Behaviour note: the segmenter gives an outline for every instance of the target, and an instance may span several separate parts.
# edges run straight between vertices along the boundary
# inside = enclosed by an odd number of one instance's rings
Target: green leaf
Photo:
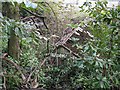
[[[99,87],[104,88],[104,84],[101,80],[100,85],[101,86]]]
[[[71,39],[74,41],[79,41],[79,38],[72,37]]]
[[[72,28],[77,28],[79,26],[76,24],[68,24],[66,25]]]
[[[17,35],[20,37],[22,37],[22,33],[20,29],[17,27],[15,29],[16,36]]]
[[[107,80],[107,78],[105,77],[103,77],[102,81],[106,82]]]
[[[101,62],[99,62],[99,65],[102,69],[103,67],[103,63]]]

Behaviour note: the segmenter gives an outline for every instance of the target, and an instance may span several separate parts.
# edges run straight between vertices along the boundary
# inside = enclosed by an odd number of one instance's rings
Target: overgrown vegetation
[[[113,90],[120,89],[120,47],[120,7],[112,8],[107,8],[107,1],[96,1],[94,8],[90,2],[85,2],[83,6],[80,7],[80,11],[76,10],[71,5],[70,10],[67,6],[65,7],[60,3],[54,3],[40,2],[36,3],[28,2],[32,4],[23,3],[17,2],[19,3],[20,15],[21,19],[17,20],[13,18],[5,17],[8,15],[0,16],[0,20],[1,36],[2,42],[0,43],[2,52],[0,53],[2,62],[2,67],[3,67],[1,72],[2,82],[1,86],[5,89],[10,90],[16,90],[36,88],[40,89],[53,90],[59,90],[57,89],[66,90],[79,90],[108,89]],[[56,52],[56,47],[55,43],[60,40],[63,35],[63,31],[66,27],[70,27],[74,29],[80,27],[87,30],[90,36],[91,34],[93,38],[89,38],[82,43],[78,42],[79,38],[72,38],[73,42],[72,43],[72,47],[77,47],[79,57],[75,57],[71,52],[67,52],[64,50],[57,50]],[[14,31],[19,40],[19,44],[20,48],[19,52],[20,54],[18,59],[15,58],[14,55],[9,55],[9,51],[8,44],[11,33],[11,31]],[[16,3],[12,6],[14,7]]]

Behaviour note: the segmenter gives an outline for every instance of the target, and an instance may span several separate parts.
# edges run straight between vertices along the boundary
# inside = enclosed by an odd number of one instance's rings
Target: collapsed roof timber
[[[89,31],[85,30],[80,27],[73,29],[69,28],[70,31],[72,31],[68,33],[61,38],[55,45],[56,46],[55,50],[58,50],[60,48],[64,48],[65,49],[74,55],[74,56],[79,57],[80,57],[78,53],[77,47],[73,47],[72,39],[75,38],[79,39],[78,40],[77,42],[80,42],[78,43],[83,44],[85,40],[86,41],[88,39],[93,38],[93,34],[92,36]]]

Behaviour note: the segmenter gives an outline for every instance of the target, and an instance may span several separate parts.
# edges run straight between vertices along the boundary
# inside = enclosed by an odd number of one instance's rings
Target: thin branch
[[[69,51],[71,53],[78,58],[80,58],[80,56],[74,52],[69,49],[69,48],[64,45],[62,45],[62,47]]]
[[[26,82],[29,82],[30,79],[33,74],[38,68],[39,64],[30,74],[29,77],[28,77]],[[47,56],[40,65],[40,63],[39,62],[40,66],[39,68],[41,68],[43,66],[47,59],[46,58],[51,54],[47,55]]]
[[[26,21],[28,19],[36,17],[34,16],[27,16],[29,17],[21,18],[21,21]]]
[[[32,17],[31,19],[35,25],[37,29],[39,28],[36,23],[34,19]]]
[[[58,29],[58,19],[56,14],[52,7],[51,7],[49,3],[45,2],[43,2],[47,4],[53,13],[56,19],[55,22],[56,20],[57,26],[57,31]]]
[[[27,9],[22,7],[22,9],[23,9],[32,15],[35,16],[39,18],[46,18],[43,16],[41,16],[35,13],[34,13]]]
[[[4,75],[3,77],[3,83],[4,81],[3,86],[5,90],[6,90],[6,79]]]
[[[43,23],[47,30],[49,30],[44,20],[46,18],[43,16],[41,16],[35,13],[34,13],[27,9],[23,8],[21,9],[23,9],[32,15],[33,15],[39,18],[43,21]]]
[[[16,67],[16,68],[20,73],[23,80],[25,80],[26,79],[20,68],[17,64],[3,56],[4,57],[0,57],[1,59],[6,61],[10,63],[14,66]]]

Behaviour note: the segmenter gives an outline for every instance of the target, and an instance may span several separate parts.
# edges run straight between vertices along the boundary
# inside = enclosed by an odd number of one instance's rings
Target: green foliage
[[[74,29],[75,28],[79,27],[78,26],[77,24],[68,24],[66,25]]]
[[[87,81],[83,83],[86,89],[87,88],[93,89],[91,88],[104,88],[119,87],[120,83],[119,80],[120,80],[119,76],[120,70],[118,69],[119,67],[118,65],[120,64],[119,59],[119,52],[120,52],[119,48],[120,42],[119,43],[120,34],[119,32],[120,28],[118,24],[120,21],[119,17],[120,13],[118,7],[114,8],[107,8],[107,2],[101,1],[97,1],[94,7],[91,7],[91,4],[88,2],[84,4],[89,8],[87,10],[83,9],[84,7],[85,6],[80,7],[83,8],[81,9],[88,13],[91,18],[90,22],[86,23],[88,28],[93,35],[94,36],[92,40],[91,38],[84,46],[83,44],[83,49],[79,52],[83,55],[84,55],[80,62],[82,62],[80,66],[78,65],[79,67],[81,66],[83,70],[82,74],[79,75],[84,77],[83,78],[81,82],[81,77],[78,77],[80,78],[80,82],[78,78],[77,83],[81,83],[83,81]],[[76,62],[79,63],[79,62],[80,61]],[[86,71],[87,73],[87,74],[85,73]],[[114,77],[115,76],[117,77]]]
[[[2,43],[0,43],[2,47],[2,52],[7,52],[7,45],[9,37],[10,31],[11,30],[15,30],[15,34],[19,37],[20,45],[21,52],[19,60],[16,60],[8,56],[8,60],[9,59],[19,65],[22,71],[26,76],[30,74],[33,70],[33,69],[37,67],[37,70],[33,73],[32,78],[38,75],[38,79],[39,87],[50,89],[57,89],[70,90],[78,88],[81,88],[87,90],[91,90],[100,88],[103,89],[108,89],[116,87],[118,88],[120,85],[120,53],[120,39],[119,41],[120,35],[120,11],[119,7],[113,8],[108,8],[105,1],[99,1],[97,2],[96,2],[94,7],[91,7],[91,3],[87,2],[81,7],[82,13],[87,13],[90,17],[87,18],[90,20],[85,21],[81,21],[81,26],[85,25],[90,32],[94,37],[88,40],[84,43],[79,45],[78,38],[74,38],[70,39],[73,41],[73,46],[77,47],[81,56],[78,58],[73,58],[71,54],[67,54],[62,51],[58,52],[60,53],[55,53],[55,57],[49,57],[53,53],[54,49],[52,45],[47,41],[51,39],[50,38],[48,34],[44,36],[40,35],[36,30],[35,27],[33,27],[28,24],[23,23],[19,21],[17,21],[3,17],[0,18],[0,28],[2,28],[2,32],[0,31],[2,34]],[[16,90],[23,82],[18,71],[16,71],[12,65],[8,65],[4,60],[3,62],[3,67],[4,65],[3,71],[6,71],[7,87],[13,90]],[[32,8],[28,5],[21,3],[21,7],[34,11],[39,10],[37,11],[46,14],[47,12],[50,14],[50,9],[48,9],[46,4],[44,3],[45,4],[38,3],[37,9],[33,8]],[[59,17],[54,20],[59,20],[64,21],[70,19],[71,19],[72,16],[67,17],[68,14],[65,14],[69,11],[60,11],[60,5],[55,4],[51,4],[55,6],[52,7],[58,7],[54,10],[56,10],[54,14]],[[67,25],[71,27],[75,28],[79,26],[79,25],[71,23]],[[65,57],[58,60],[60,58],[57,58],[57,54],[59,55],[64,54]],[[53,63],[51,65],[52,58],[54,62],[57,62],[59,61],[63,64],[57,65],[59,64]],[[41,68],[41,65],[45,59],[45,62]],[[66,17],[61,17],[61,15],[65,16]],[[34,7],[33,3],[31,7]],[[65,8],[61,6],[63,10]],[[48,51],[48,46],[50,50]],[[53,23],[55,23],[54,21],[53,19]],[[72,7],[71,12],[73,9]],[[87,9],[84,8],[87,7]],[[58,10],[59,12],[56,11]],[[51,17],[52,13],[50,16]],[[51,18],[49,19],[52,20]]]
[[[30,7],[35,9],[37,6],[37,4],[32,2],[29,0],[9,0],[10,3],[11,1],[14,6],[16,4],[13,2],[17,2],[19,4],[24,3],[26,7]]]

